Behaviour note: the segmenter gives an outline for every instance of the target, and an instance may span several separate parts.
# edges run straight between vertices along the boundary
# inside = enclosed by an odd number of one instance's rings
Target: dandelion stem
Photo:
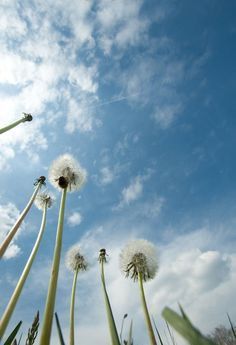
[[[39,247],[44,231],[46,222],[47,208],[47,204],[46,202],[44,206],[42,220],[40,229],[35,243],[28,260],[23,271],[15,289],[8,304],[2,317],[0,323],[0,340],[1,340],[3,336],[11,317],[21,293],[25,282],[29,273]]]
[[[12,228],[7,235],[5,239],[0,246],[0,259],[2,258],[9,245],[11,241],[15,235],[21,224],[31,207],[42,184],[42,182],[39,182],[32,195],[27,205],[23,211],[20,215],[16,222]]]
[[[77,281],[77,277],[78,275],[79,269],[76,269],[74,273],[74,276],[72,288],[71,298],[70,315],[70,345],[74,345],[74,316],[75,298],[75,294]]]
[[[57,286],[58,277],[60,261],[62,242],[63,231],[64,215],[66,198],[67,192],[67,187],[62,192],[60,208],[58,220],[57,234],[52,267],[51,275],[48,290],[43,322],[42,327],[42,331],[39,345],[50,345],[50,340],[52,324],[54,311],[55,302]]]
[[[154,333],[151,322],[147,306],[144,290],[143,285],[143,278],[141,273],[139,271],[138,275],[138,279],[139,283],[141,300],[144,312],[146,323],[148,331],[150,341],[150,345],[157,345]]]
[[[25,116],[20,119],[2,128],[0,128],[0,134],[4,134],[3,133],[8,131],[15,127],[21,123],[28,121],[26,116]],[[25,115],[27,115],[26,113]]]
[[[111,307],[108,295],[106,289],[105,279],[104,268],[104,260],[102,260],[100,261],[101,271],[101,277],[104,294],[106,309],[109,327],[110,330],[111,340],[112,345],[120,345],[118,334],[115,323]]]

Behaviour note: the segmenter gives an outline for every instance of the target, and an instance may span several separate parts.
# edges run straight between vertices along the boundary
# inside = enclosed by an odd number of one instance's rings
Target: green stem
[[[55,302],[58,278],[60,261],[62,242],[63,230],[64,216],[67,188],[65,188],[62,192],[60,208],[58,220],[57,234],[56,238],[56,242],[54,250],[54,254],[52,268],[49,285],[45,309],[44,313],[44,317],[42,327],[42,331],[40,341],[40,345],[50,345],[50,340],[52,324],[54,311]]]
[[[74,276],[72,288],[71,299],[70,316],[70,345],[74,345],[74,313],[75,299],[75,295],[77,279],[78,274],[79,270],[77,269],[74,274]]]
[[[8,304],[2,317],[0,323],[0,340],[1,340],[3,336],[7,326],[14,311],[17,302],[19,298],[23,288],[25,282],[29,273],[34,260],[36,255],[43,235],[45,227],[46,221],[47,207],[47,203],[45,203],[45,207],[44,205],[42,220],[40,229],[35,243],[28,260],[23,271],[15,289]]]
[[[9,125],[6,126],[2,128],[0,128],[0,134],[4,134],[3,133],[10,130],[15,127],[19,124],[23,122],[25,122],[25,118],[24,117],[14,122]]]
[[[112,310],[109,299],[106,289],[105,279],[104,268],[104,262],[102,259],[100,266],[101,264],[101,278],[104,295],[105,302],[107,315],[109,327],[110,332],[111,340],[112,345],[120,345],[120,342],[113,315]]]
[[[157,345],[154,333],[151,322],[148,310],[146,301],[145,296],[143,285],[143,278],[141,273],[138,273],[138,279],[139,283],[141,300],[144,312],[146,323],[148,331],[150,341],[150,345]]]
[[[16,222],[12,228],[7,235],[5,239],[0,246],[0,259],[2,258],[9,245],[11,241],[15,235],[21,224],[31,207],[42,184],[43,183],[38,183],[38,184],[31,197],[27,205],[23,211],[20,215]]]

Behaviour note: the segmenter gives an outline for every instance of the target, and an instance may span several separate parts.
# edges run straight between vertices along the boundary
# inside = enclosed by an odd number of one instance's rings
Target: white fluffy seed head
[[[53,186],[60,190],[68,187],[68,190],[72,192],[78,190],[83,186],[86,181],[86,170],[82,168],[77,160],[75,160],[73,156],[69,154],[65,154],[58,157],[52,164],[49,170],[49,180]]]
[[[152,243],[148,241],[143,239],[134,240],[127,244],[123,249],[120,254],[120,266],[121,270],[127,277],[130,276],[135,282],[138,278],[138,272],[142,275],[143,280],[146,281],[154,278],[158,269],[157,253],[156,248]]]
[[[80,249],[78,245],[74,245],[76,246],[72,246],[68,251],[66,255],[66,264],[67,268],[73,272],[78,271],[76,270],[83,271],[84,271],[88,269],[88,264],[86,260],[82,254],[80,253]]]
[[[52,205],[55,199],[54,196],[46,191],[42,192],[39,192],[36,197],[34,203],[37,208],[43,211],[45,204],[47,204],[47,208],[53,207],[52,206]]]

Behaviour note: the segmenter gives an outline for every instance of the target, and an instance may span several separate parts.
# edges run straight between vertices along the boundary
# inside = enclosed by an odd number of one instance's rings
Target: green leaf
[[[192,345],[216,345],[215,343],[208,338],[201,334],[201,333],[198,329],[194,327],[183,310],[181,306],[180,307],[181,312],[181,316],[174,311],[167,307],[163,309],[162,315],[165,320],[180,334]]]
[[[21,327],[22,321],[20,321],[12,332],[7,339],[4,344],[5,345],[11,345],[15,338],[17,334],[20,327]]]
[[[56,323],[57,328],[60,342],[61,345],[65,345],[65,344],[61,328],[59,320],[57,313],[55,313]]]

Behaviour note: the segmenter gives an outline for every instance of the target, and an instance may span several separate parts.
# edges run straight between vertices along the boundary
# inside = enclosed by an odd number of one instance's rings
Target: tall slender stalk
[[[25,282],[29,273],[39,247],[44,231],[46,222],[47,208],[47,203],[45,203],[43,211],[43,213],[41,225],[35,244],[32,250],[28,260],[23,271],[15,289],[8,304],[2,317],[0,323],[0,340],[1,340],[3,336],[11,317],[21,293]]]
[[[60,261],[61,254],[62,240],[63,233],[64,215],[66,198],[67,192],[67,188],[62,190],[61,202],[59,214],[57,232],[56,241],[53,260],[51,275],[49,284],[47,297],[43,320],[42,329],[40,340],[40,345],[49,345],[50,343],[51,332],[54,310],[55,302],[57,286],[58,277]]]
[[[15,235],[20,226],[31,207],[41,186],[44,181],[39,181],[28,203],[25,208],[22,212],[14,225],[7,235],[5,239],[0,246],[0,259],[2,258],[8,247],[11,241]]]
[[[30,114],[23,113],[25,115],[22,118],[2,128],[0,128],[0,134],[4,134],[3,133],[8,131],[15,127],[21,123],[28,121],[31,121],[32,119],[32,115]]]
[[[75,299],[75,295],[77,280],[79,269],[76,269],[75,273],[74,271],[74,276],[72,288],[71,298],[70,315],[70,345],[74,345],[74,315]]]
[[[145,317],[147,327],[149,336],[150,344],[151,345],[157,345],[154,333],[152,326],[151,321],[148,310],[145,295],[143,285],[143,278],[141,273],[139,271],[138,273],[138,278],[140,290],[140,295],[142,304]]]
[[[109,327],[110,332],[111,340],[112,345],[120,345],[120,342],[114,319],[113,315],[112,310],[109,299],[106,289],[105,279],[104,268],[104,260],[102,259],[100,260],[101,274],[101,278],[104,295],[105,302],[106,308],[107,316]]]

